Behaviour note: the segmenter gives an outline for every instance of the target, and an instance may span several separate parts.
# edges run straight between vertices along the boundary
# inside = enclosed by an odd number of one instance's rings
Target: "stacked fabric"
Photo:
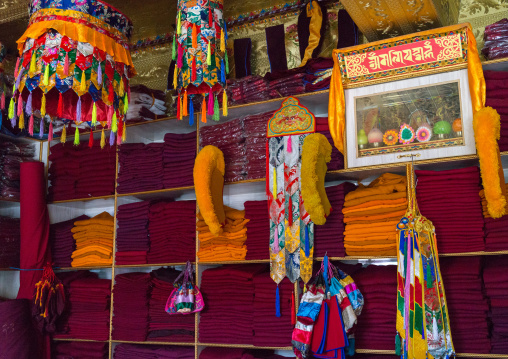
[[[332,147],[331,160],[327,165],[328,171],[344,169],[344,158],[343,154],[339,151],[335,145],[329,130],[328,117],[316,117],[316,133],[319,133],[323,135],[327,138],[329,142]]]
[[[111,195],[115,193],[116,161],[116,146],[112,146],[106,145],[102,150],[98,139],[94,144],[92,148],[88,148],[88,143],[82,142],[79,146],[66,145],[59,143],[51,147],[49,158],[50,163],[48,180],[50,180],[51,184],[48,190],[50,200],[55,201]]]
[[[275,98],[291,96],[304,93],[305,89],[304,79],[306,75],[305,72],[305,67],[297,67],[297,68],[286,70],[275,71],[267,73],[264,78],[268,83],[268,89],[271,98]]]
[[[180,347],[176,346],[174,347],[168,346],[142,345],[124,344],[120,344],[115,347],[113,359],[136,359],[140,358],[149,359],[193,359],[195,355],[194,348],[192,347]]]
[[[344,247],[348,256],[369,256],[396,255],[396,226],[406,211],[407,207],[406,180],[405,176],[387,173],[376,179],[367,186],[360,184],[358,188],[346,195],[343,210],[345,227],[344,236]]]
[[[151,143],[146,145],[142,143],[124,143],[119,150],[119,168],[117,193],[129,193],[146,191],[159,190],[163,188],[163,177],[164,171],[162,158],[163,158],[164,143]]]
[[[149,324],[147,341],[154,341],[185,342],[194,342],[195,338],[195,315],[170,315],[165,312],[165,306],[168,298],[174,288],[173,283],[181,272],[171,268],[160,268],[151,272],[151,287],[152,289],[149,302]]]
[[[354,274],[355,282],[360,289],[365,301],[361,316],[361,320],[358,320],[357,327],[355,332],[356,348],[361,349],[386,350],[394,350],[395,346],[395,334],[396,330],[395,319],[397,292],[397,269],[395,265],[381,266],[369,265],[369,266]]]
[[[244,203],[245,213],[245,218],[249,220],[246,226],[247,228],[247,239],[245,243],[247,248],[246,260],[269,259],[269,249],[267,243],[270,236],[270,228],[267,205],[267,200],[262,201],[247,201]]]
[[[504,71],[490,71],[486,70],[484,73],[486,84],[486,106],[490,106],[497,110],[501,117],[501,123],[500,138],[498,142],[500,151],[508,151],[508,106],[506,102],[506,98],[508,95],[508,72]]]
[[[150,207],[150,203],[146,201],[142,201],[118,206],[117,217],[116,247],[115,260],[117,265],[147,264],[147,254],[150,246],[150,242],[148,232],[148,224]]]
[[[226,182],[240,181],[246,179],[246,166],[247,162],[245,141],[243,123],[243,119],[235,119],[222,124],[211,126],[206,126],[200,129],[200,146],[204,147],[208,145],[212,145],[217,147],[224,153],[225,169],[225,174],[224,178]]]
[[[130,98],[127,116],[129,123],[134,123],[148,121],[156,119],[158,117],[165,117],[166,115],[167,109],[164,92],[159,90],[152,89],[140,84],[130,87]]]
[[[293,328],[292,319],[292,315],[294,299],[294,285],[286,277],[279,285],[280,307],[281,317],[275,316],[276,300],[276,291],[277,285],[272,279],[269,272],[265,271],[254,276],[254,317],[253,321],[254,337],[253,343],[255,346],[268,347],[284,347],[291,346],[291,340]]]
[[[238,210],[225,206],[226,221],[223,227],[223,232],[218,236],[214,236],[210,231],[200,212],[197,215],[198,220],[196,224],[199,241],[199,250],[197,254],[200,262],[227,261],[239,261],[245,259],[247,251],[245,244],[247,237],[247,230],[246,225],[249,221],[245,216],[245,211]]]
[[[265,359],[280,359],[287,358],[282,356],[274,354],[274,352],[270,350],[250,350],[238,348],[207,347],[203,349],[199,356],[199,359]]]
[[[150,274],[146,273],[127,273],[115,276],[115,283],[113,291],[114,297],[114,310],[112,338],[117,340],[140,341],[144,341],[148,335],[149,297],[149,290],[151,282]]]
[[[27,359],[38,358],[39,348],[37,344],[39,335],[35,329],[31,313],[32,301],[27,299],[22,299],[8,300],[0,297],[0,323],[2,323],[2,331],[0,343],[0,352],[3,358],[8,358]]]
[[[196,132],[189,132],[191,133],[181,134],[167,133],[164,137],[164,148],[163,155],[164,173],[163,182],[164,188],[173,188],[189,186],[193,186],[193,173],[194,161],[196,157],[197,137]]]
[[[78,359],[104,359],[108,358],[109,346],[107,343],[91,342],[55,342],[52,346],[55,359],[65,359],[69,358]]]
[[[76,249],[72,254],[72,267],[77,267],[106,266],[112,264],[112,255],[114,235],[114,218],[108,212],[104,212],[92,218],[75,221],[74,226],[71,230],[74,239],[76,243]]]
[[[89,219],[85,214],[76,218],[70,220],[52,224],[50,226],[50,235],[49,239],[51,244],[51,251],[54,267],[71,267],[72,263],[72,253],[76,248],[72,230],[74,226],[74,222]]]
[[[4,216],[0,216],[0,268],[8,268],[13,267],[18,268],[20,264],[20,218],[12,218]]]
[[[459,353],[490,353],[489,331],[488,324],[486,319],[489,308],[487,300],[484,295],[482,289],[481,264],[481,257],[450,257],[440,259],[441,271],[445,290],[452,336],[455,351]]]
[[[273,111],[257,115],[251,115],[244,118],[244,134],[247,160],[246,169],[246,179],[255,179],[264,178],[266,175],[266,136],[268,120],[272,117],[274,112]]]
[[[489,300],[490,304],[490,320],[492,324],[490,337],[491,345],[491,353],[498,354],[508,354],[508,262],[506,257],[497,256],[495,257],[489,257],[485,261],[483,273],[483,278],[485,293]]]
[[[329,89],[333,67],[333,58],[316,58],[314,59],[310,59],[305,66],[306,74],[304,78],[305,88],[305,92],[311,92],[320,91],[324,90]]]
[[[260,101],[264,101],[270,99],[267,82],[261,76],[247,76],[239,79],[231,79],[227,80],[227,89],[228,101],[230,105],[237,104],[243,104]],[[221,96],[218,101],[222,101]]]
[[[327,254],[330,257],[344,257],[346,254],[344,246],[344,234],[345,227],[343,219],[344,217],[342,211],[345,201],[345,196],[356,188],[354,184],[347,182],[334,186],[326,187],[326,193],[331,205],[332,210],[324,225],[316,225],[314,228],[314,257],[322,257]]]
[[[484,36],[484,46],[482,50],[483,55],[490,60],[508,57],[508,18],[503,19],[485,27]]]
[[[480,176],[478,167],[469,167],[461,169],[442,171],[416,171],[417,183],[416,193],[419,208],[423,216],[427,217],[434,225],[436,229],[437,245],[439,253],[453,253],[482,251],[485,249],[483,228],[484,222],[482,211],[480,192]]]
[[[194,200],[191,201],[161,202],[150,205],[148,229],[150,238],[150,249],[147,255],[147,263],[153,264],[166,263],[181,263],[195,258],[196,234],[196,222],[195,217],[196,203]]]
[[[33,147],[27,144],[15,143],[3,139],[0,143],[0,173],[3,173],[0,177],[0,198],[4,198],[14,200],[19,200],[20,176],[20,163],[23,162],[32,160],[34,156],[35,152]]]
[[[485,223],[484,229],[485,237],[485,251],[501,251],[508,250],[508,242],[506,239],[506,233],[508,230],[508,215],[495,219],[491,218],[487,208],[487,203],[485,195],[483,188],[480,192],[480,195],[482,203],[483,214]],[[506,209],[506,213],[508,213],[508,203]],[[508,184],[504,185],[508,188]]]
[[[107,279],[99,279],[92,276],[71,280],[69,284],[64,283],[64,287],[68,286],[67,306],[68,310],[64,320],[64,333],[54,336],[61,338],[86,339],[102,341],[108,340],[109,336],[110,307],[111,287],[111,280]]]
[[[253,279],[255,275],[265,269],[265,265],[237,265],[206,269],[202,274],[202,279],[200,288],[205,298],[206,308],[200,313],[199,336],[199,342],[204,343],[245,344],[252,344],[254,340],[253,328],[254,322],[254,294]]]

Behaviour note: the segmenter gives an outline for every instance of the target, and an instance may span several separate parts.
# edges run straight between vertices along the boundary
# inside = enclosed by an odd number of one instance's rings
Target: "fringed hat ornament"
[[[438,359],[447,359],[455,356],[451,333],[445,292],[440,269],[434,224],[420,214],[416,200],[413,166],[409,163],[407,167],[408,181],[408,210],[397,226],[398,254],[397,288],[396,343],[396,354],[406,359],[423,359],[431,357]]]
[[[315,117],[306,107],[302,106],[296,98],[290,97],[283,102],[281,107],[268,122],[267,131],[267,172],[266,191],[268,199],[270,222],[270,237],[269,244],[271,277],[278,285],[286,275],[294,283],[299,277],[306,283],[311,279],[314,237],[314,225],[304,206],[301,194],[302,149],[306,135],[315,132]],[[278,286],[276,303],[278,304]]]
[[[111,130],[111,137],[114,143],[116,133],[120,142],[124,132],[130,94],[129,80],[135,73],[129,49],[129,41],[132,30],[132,23],[126,16],[113,7],[99,0],[31,0],[29,7],[30,18],[27,30],[17,41],[20,56],[15,67],[15,76],[14,95],[9,108],[9,117],[13,119],[18,118],[19,128],[24,127],[24,111],[29,117],[29,133],[33,125],[33,112],[39,110],[42,117],[46,116],[63,118],[79,123],[90,122],[93,127],[99,122]],[[79,136],[77,126],[75,136],[79,144]]]
[[[202,97],[202,121],[206,123],[206,115],[212,116],[215,121],[220,120],[218,96],[222,91],[223,115],[227,117],[226,73],[229,73],[229,67],[226,46],[228,36],[225,21],[223,17],[223,0],[178,0],[178,7],[176,33],[174,37],[172,52],[176,64],[173,76],[173,87],[178,91],[177,116],[180,120],[185,116],[194,114],[192,98],[196,96]]]

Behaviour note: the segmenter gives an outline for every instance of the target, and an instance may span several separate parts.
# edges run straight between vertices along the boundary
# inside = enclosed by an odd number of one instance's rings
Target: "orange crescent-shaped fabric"
[[[220,235],[223,230],[222,226],[226,220],[225,211],[223,203],[223,192],[225,168],[224,156],[221,150],[214,146],[209,146],[204,147],[199,153],[196,158],[193,172],[196,197],[200,212],[211,233],[216,236]]]
[[[305,208],[314,224],[320,225],[324,225],[331,210],[331,206],[326,194],[324,182],[327,169],[327,164],[331,159],[332,148],[327,138],[323,134],[316,133],[307,136],[304,141],[302,148],[301,185],[301,194]]]

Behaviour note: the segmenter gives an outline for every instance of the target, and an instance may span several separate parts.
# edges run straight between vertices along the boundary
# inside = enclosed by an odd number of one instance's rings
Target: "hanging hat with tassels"
[[[9,111],[11,119],[19,117],[19,125],[22,129],[23,108],[30,118],[29,129],[33,126],[32,119],[34,110],[39,110],[42,116],[58,117],[74,121],[78,124],[86,121],[95,126],[98,122],[116,132],[118,128],[124,128],[130,93],[129,80],[135,73],[129,49],[129,41],[132,30],[132,23],[126,16],[113,7],[99,0],[77,0],[73,1],[31,0],[29,7],[30,18],[27,30],[17,41],[20,56],[16,64],[14,92],[12,107],[21,111]]]
[[[176,33],[173,40],[172,54],[176,64],[173,76],[173,87],[178,90],[177,115],[179,119],[194,113],[192,98],[198,94],[202,94],[202,109],[207,113],[201,116],[206,122],[206,114],[211,116],[216,121],[220,119],[218,96],[222,91],[223,101],[223,115],[227,117],[226,75],[229,71],[228,58],[226,49],[227,35],[226,23],[223,17],[223,0],[179,0],[178,7]]]

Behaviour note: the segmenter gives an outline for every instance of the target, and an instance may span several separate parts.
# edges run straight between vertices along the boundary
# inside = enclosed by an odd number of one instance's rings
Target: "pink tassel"
[[[287,146],[287,152],[290,153],[292,152],[292,141],[291,136],[288,137]]]
[[[113,112],[113,108],[111,105],[109,108],[108,106],[107,120],[107,124],[108,128],[111,128],[112,122]]]
[[[210,89],[208,101],[208,105],[207,114],[211,116],[213,116],[214,112],[214,105],[213,94],[211,90],[212,89]]]
[[[53,124],[51,120],[49,127],[48,134],[48,140],[50,143],[53,139]]]
[[[3,91],[0,101],[0,107],[3,111],[5,108],[5,91]]]
[[[178,47],[178,53],[177,66],[178,68],[182,68],[183,66],[183,48],[181,44],[179,42]]]
[[[23,102],[21,94],[20,94],[18,98],[18,102],[17,111],[18,116],[20,115],[23,110]]]
[[[67,77],[69,74],[69,63],[68,52],[66,52],[66,54],[64,62],[64,73]]]
[[[274,254],[278,254],[279,252],[279,246],[278,229],[278,225],[276,224],[275,226],[274,239],[272,251]]]
[[[32,137],[33,136],[34,130],[34,122],[33,113],[30,117],[29,124],[29,133]]]
[[[20,63],[20,59],[22,58],[18,57],[17,60],[16,65],[14,71],[14,78],[17,78],[19,65]]]

